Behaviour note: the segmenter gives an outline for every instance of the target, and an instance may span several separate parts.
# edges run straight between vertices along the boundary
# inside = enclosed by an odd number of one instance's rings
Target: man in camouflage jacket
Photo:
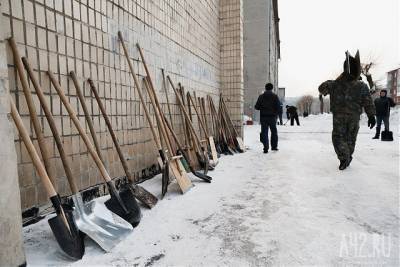
[[[319,91],[323,96],[330,94],[330,108],[333,115],[333,123],[332,140],[335,151],[340,162],[339,170],[343,170],[349,166],[352,159],[352,155],[354,151],[359,127],[360,116],[363,107],[368,116],[368,125],[371,129],[376,125],[375,114],[375,108],[367,85],[360,80],[361,69],[359,57],[359,51],[354,58],[347,54],[344,66],[344,72],[335,80],[330,80],[326,81],[319,86]]]

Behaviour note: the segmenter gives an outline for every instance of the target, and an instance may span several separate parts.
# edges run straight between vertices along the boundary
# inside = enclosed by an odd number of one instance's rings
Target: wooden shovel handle
[[[25,73],[24,69],[18,49],[16,44],[12,36],[8,41],[13,53],[14,62],[16,66],[19,76],[22,87],[28,107],[30,116],[36,135],[38,141],[39,147],[44,163],[44,165],[52,183],[55,187],[56,181],[53,174],[52,176],[50,159],[51,157],[46,145],[46,144],[42,130],[41,124],[38,118],[35,106]]]
[[[78,81],[76,75],[74,71],[70,71],[70,75],[75,87],[77,95],[81,103],[81,105],[83,109],[85,118],[89,128],[92,138],[94,147],[95,147],[97,154],[104,165],[104,161],[105,162],[103,157],[96,133],[96,132],[94,128],[92,119],[89,112],[86,104],[85,99]]]
[[[24,143],[34,165],[41,179],[41,181],[49,198],[57,195],[57,194],[40,159],[30,138],[28,133],[23,124],[22,120],[12,99],[10,95],[11,115],[19,132],[21,138]]]
[[[235,136],[237,137],[239,136],[235,127],[232,120],[229,115],[227,107],[223,97],[221,95],[221,101],[223,109],[225,110],[226,116],[227,117],[230,124],[233,129]]]
[[[127,177],[131,182],[134,182],[134,178],[132,176],[131,172],[130,172],[125,158],[120,147],[118,140],[115,134],[110,120],[107,114],[104,106],[101,100],[94,84],[92,80],[88,79],[89,84],[92,92],[95,97],[96,100],[100,110],[103,116],[113,141],[118,154],[124,170]]]
[[[157,97],[155,91],[155,87],[151,77],[151,75],[146,62],[145,59],[143,52],[139,44],[137,43],[136,45],[139,51],[140,56],[142,60],[143,64],[147,77],[148,93],[150,97],[153,96],[154,103],[153,104],[155,110],[157,121],[159,122],[159,126],[163,135],[169,151],[173,154],[171,142],[170,144],[169,139],[167,132],[166,131],[166,127],[160,115],[161,106],[160,105]]]
[[[167,86],[166,80],[165,73],[164,69],[162,69],[162,74],[163,86],[165,91],[167,104],[170,120],[172,129],[174,128],[174,124],[173,119],[172,112],[168,95]]]
[[[108,173],[90,141],[89,138],[80,123],[75,112],[71,106],[61,87],[51,71],[48,71],[48,74],[52,83],[60,98],[67,110],[73,122],[85,144],[88,150],[96,164],[103,178],[106,182],[110,182],[111,178]]]
[[[202,129],[204,133],[207,138],[209,137],[203,121],[201,117],[201,115],[199,111],[196,106],[196,104],[189,92],[187,92],[188,98],[192,103],[196,114],[200,123]]]
[[[178,103],[182,110],[185,117],[188,122],[189,127],[191,128],[192,132],[198,142],[200,139],[195,130],[191,122],[189,115],[185,109],[183,105],[182,100],[175,87],[170,77],[171,76],[167,76],[168,81],[169,81],[174,92],[178,101]]]
[[[75,194],[78,192],[78,188],[72,174],[72,172],[68,162],[67,156],[64,150],[61,139],[51,112],[49,107],[47,103],[42,89],[35,75],[34,74],[32,69],[27,58],[23,57],[22,61],[32,82],[34,88],[38,97],[43,110],[47,119],[59,152],[60,156],[72,193]]]
[[[171,157],[174,156],[174,153],[170,144],[169,139],[165,130],[164,124],[162,120],[158,109],[155,102],[153,94],[152,94],[148,80],[149,79],[144,79],[144,81],[145,87],[149,95],[149,97],[155,111],[156,118],[157,122],[160,127],[161,131],[161,135],[162,134],[168,149],[169,153]]]
[[[118,35],[119,39],[122,45],[124,52],[124,54],[128,63],[128,66],[130,70],[131,75],[134,80],[135,86],[136,88],[141,102],[148,122],[155,142],[158,150],[162,150],[161,142],[160,141],[157,136],[157,134],[152,123],[151,118],[144,99],[142,94],[140,85],[139,81],[135,72],[131,61],[129,57],[129,54],[124,41],[123,38],[122,34],[119,30]]]

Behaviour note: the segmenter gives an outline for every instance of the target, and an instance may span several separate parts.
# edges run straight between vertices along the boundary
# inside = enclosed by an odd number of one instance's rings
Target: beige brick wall
[[[197,96],[213,95],[217,102],[220,91],[227,97],[229,110],[237,124],[241,119],[243,82],[242,71],[242,9],[240,0],[206,0],[202,1],[186,0],[131,1],[125,0],[14,0],[4,2],[3,14],[9,31],[16,41],[21,55],[28,57],[44,90],[58,127],[75,176],[81,190],[102,183],[99,173],[54,89],[50,84],[46,71],[50,69],[56,75],[71,103],[84,124],[84,115],[71,80],[67,74],[73,69],[78,77],[99,138],[107,169],[112,177],[122,177],[124,173],[100,112],[88,86],[87,78],[92,78],[96,84],[130,168],[137,179],[156,163],[156,155],[150,131],[130,76],[122,49],[117,37],[118,30],[122,31],[136,70],[141,77],[145,73],[135,46],[137,42],[142,46],[162,103],[165,103],[165,94],[162,88],[161,68],[176,82],[181,82],[187,91],[196,91]],[[43,205],[47,200],[26,150],[16,133],[15,137],[22,204],[23,209]],[[52,162],[59,192],[63,196],[71,194],[67,182],[51,132],[37,98],[33,91],[36,105],[52,157]],[[9,87],[26,126],[37,144],[22,89],[14,65],[9,46],[6,51],[8,66]],[[180,126],[180,112],[175,103],[175,97],[171,89],[167,87],[169,98],[174,104],[173,109],[174,125]]]
[[[242,126],[243,116],[243,4],[242,0],[220,0],[221,16],[221,22],[220,26],[221,36],[221,92],[226,102],[228,110],[238,132],[243,136],[243,124]]]

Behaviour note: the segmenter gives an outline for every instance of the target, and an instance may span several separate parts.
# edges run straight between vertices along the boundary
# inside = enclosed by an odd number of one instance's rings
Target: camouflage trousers
[[[332,140],[335,151],[339,160],[345,160],[349,159],[352,155],[355,149],[356,142],[359,129],[359,124],[360,116],[357,114],[333,114],[333,123]]]

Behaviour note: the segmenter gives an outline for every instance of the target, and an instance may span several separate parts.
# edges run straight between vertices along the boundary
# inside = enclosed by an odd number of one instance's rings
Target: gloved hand
[[[376,122],[375,116],[369,116],[368,119],[368,128],[369,126],[371,130],[374,126],[375,126]]]

